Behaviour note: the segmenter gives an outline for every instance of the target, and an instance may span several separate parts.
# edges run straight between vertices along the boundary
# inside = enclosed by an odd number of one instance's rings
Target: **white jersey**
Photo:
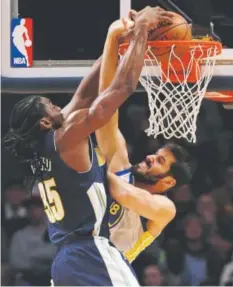
[[[124,253],[129,261],[132,262],[140,252],[144,250],[147,246],[151,244],[155,238],[148,232],[144,232],[142,223],[141,218],[138,214],[128,209],[123,207],[117,202],[114,200],[110,207],[109,225],[110,231],[110,239],[117,248],[119,250]],[[129,183],[134,184],[134,179],[130,169],[126,169],[117,173],[116,174]]]

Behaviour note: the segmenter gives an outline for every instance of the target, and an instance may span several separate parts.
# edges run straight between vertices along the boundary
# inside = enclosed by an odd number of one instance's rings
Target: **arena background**
[[[233,110],[227,110],[220,104],[204,100],[197,122],[197,141],[196,145],[181,141],[191,153],[195,161],[195,170],[192,182],[179,188],[169,191],[168,196],[174,200],[177,208],[177,216],[161,235],[133,264],[142,285],[158,286],[205,285],[233,285],[233,264],[232,260],[233,236]],[[35,1],[19,0],[17,8],[20,17],[30,17],[34,19],[34,59],[38,66],[46,66],[47,61],[51,60],[52,65],[79,67],[85,68],[102,53],[103,45],[109,24],[120,16],[121,8],[118,0],[66,0]],[[51,262],[56,251],[49,242],[45,226],[44,215],[38,197],[26,199],[21,180],[21,173],[14,161],[2,147],[2,168],[1,249],[2,285],[10,285],[45,286],[49,284]],[[183,11],[202,32],[208,32],[211,20],[215,25],[216,37],[220,37],[225,47],[233,49],[233,0],[192,0],[154,1],[132,0],[132,8],[140,9],[147,5],[164,5],[170,8],[172,2]],[[71,80],[55,78],[40,85],[39,79],[28,82],[26,76],[22,79],[6,78],[2,72],[2,128],[1,132],[2,138],[8,129],[9,115],[14,104],[30,92],[47,95],[56,104],[63,106],[68,102],[81,77]],[[156,139],[148,138],[144,132],[148,124],[148,108],[146,95],[141,89],[132,96],[120,110],[120,127],[127,140],[131,160],[134,164],[166,141],[161,137]],[[6,40],[2,32],[2,43]],[[226,88],[220,84],[219,89]]]

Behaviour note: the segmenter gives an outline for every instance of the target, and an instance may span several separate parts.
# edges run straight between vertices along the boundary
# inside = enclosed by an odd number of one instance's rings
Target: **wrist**
[[[140,37],[140,40],[142,36],[144,40],[147,40],[148,38],[148,25],[145,23],[140,23],[136,24],[135,22],[135,26],[133,30],[134,37],[133,37],[134,39]]]
[[[135,35],[141,34],[145,34],[148,35],[148,33],[149,27],[148,22],[144,21],[140,21],[137,23],[135,23],[135,26],[133,30]]]

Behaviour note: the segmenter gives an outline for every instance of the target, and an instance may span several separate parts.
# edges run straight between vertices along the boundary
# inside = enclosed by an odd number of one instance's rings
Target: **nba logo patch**
[[[28,67],[32,66],[33,62],[33,20],[29,18],[14,18],[16,19],[12,19],[11,26],[11,67]]]

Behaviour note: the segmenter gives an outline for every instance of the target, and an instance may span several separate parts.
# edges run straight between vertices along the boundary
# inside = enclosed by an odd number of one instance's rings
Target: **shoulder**
[[[89,117],[89,110],[87,109],[83,109],[71,113],[66,117],[62,126],[62,127],[57,130],[56,129],[56,134],[55,139],[57,147],[60,152],[69,150],[76,150],[78,145],[81,144],[86,141],[91,133],[91,130],[94,129],[94,125],[95,125],[93,120],[91,121]]]

